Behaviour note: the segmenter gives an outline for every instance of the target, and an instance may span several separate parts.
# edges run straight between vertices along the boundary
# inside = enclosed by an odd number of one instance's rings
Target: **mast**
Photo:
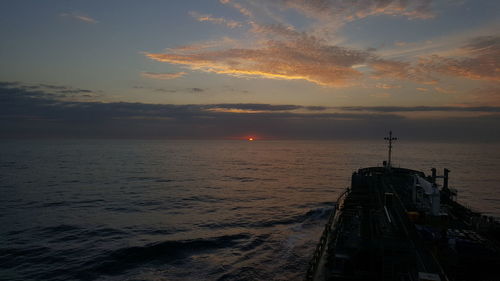
[[[388,141],[389,143],[388,149],[389,147],[388,156],[388,167],[391,167],[391,162],[392,146],[392,141],[399,139],[395,137],[392,137],[392,131],[389,132],[389,137],[385,137],[384,140]]]

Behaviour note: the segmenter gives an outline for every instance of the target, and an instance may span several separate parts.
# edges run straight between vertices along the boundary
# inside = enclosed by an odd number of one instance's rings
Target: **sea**
[[[380,166],[387,157],[387,145],[383,140],[361,141],[320,141],[162,140],[1,140],[0,145],[0,280],[262,280],[302,280],[325,223],[339,194],[349,185],[352,172],[361,167]],[[450,170],[450,186],[458,190],[458,201],[500,219],[500,143],[413,142],[399,140],[394,145],[392,165],[429,172],[434,166],[440,175],[445,167]]]

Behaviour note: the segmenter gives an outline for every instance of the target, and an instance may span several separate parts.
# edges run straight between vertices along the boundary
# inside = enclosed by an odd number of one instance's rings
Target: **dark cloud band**
[[[30,137],[151,138],[235,138],[252,133],[258,134],[266,138],[297,139],[367,138],[379,135],[389,128],[408,136],[418,137],[467,138],[462,131],[467,130],[476,136],[482,136],[486,139],[500,139],[500,134],[494,130],[500,120],[500,114],[493,114],[478,117],[448,118],[425,120],[405,118],[400,112],[455,111],[466,111],[490,113],[500,113],[500,107],[473,107],[469,108],[451,107],[348,107],[331,108],[316,106],[258,104],[198,104],[184,105],[117,102],[110,103],[63,100],[59,95],[39,89],[28,89],[20,83],[8,82],[0,82],[0,138]]]

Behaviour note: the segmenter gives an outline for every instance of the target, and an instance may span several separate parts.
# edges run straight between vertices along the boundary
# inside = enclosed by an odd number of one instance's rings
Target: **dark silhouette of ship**
[[[360,169],[353,173],[351,187],[341,194],[327,223],[309,266],[305,280],[310,281],[348,280],[421,281],[489,281],[500,280],[500,225],[494,218],[489,217],[460,204],[456,200],[457,191],[448,186],[449,170],[445,168],[442,176],[437,176],[436,168],[431,169],[431,175],[426,176],[423,172],[409,169],[392,167],[391,162],[392,146],[394,139],[391,131],[386,139],[389,144],[388,160],[384,162],[382,167],[370,167]],[[438,186],[437,179],[442,179],[442,184]]]

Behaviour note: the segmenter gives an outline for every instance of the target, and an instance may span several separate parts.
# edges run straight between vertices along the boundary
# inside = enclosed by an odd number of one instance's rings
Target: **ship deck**
[[[429,218],[416,222],[411,220],[407,214],[415,208],[408,200],[408,186],[412,183],[414,175],[425,177],[422,172],[407,169],[393,168],[389,171],[383,167],[374,167],[359,170],[353,174],[351,187],[348,192],[338,204],[338,210],[329,221],[319,246],[320,253],[316,255],[313,266],[306,279],[319,281],[336,280],[443,280],[490,280],[500,264],[500,254],[497,238],[493,231],[482,231],[473,227],[474,219],[478,215],[452,200],[444,201],[442,207],[446,211],[446,215]],[[455,243],[450,246],[450,240]]]

